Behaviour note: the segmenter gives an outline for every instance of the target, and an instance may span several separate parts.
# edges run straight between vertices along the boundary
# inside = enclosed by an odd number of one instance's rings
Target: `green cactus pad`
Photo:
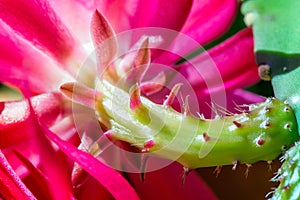
[[[299,29],[300,19],[299,15],[300,11],[300,1],[296,0],[249,0],[244,3],[242,7],[242,12],[245,16],[245,23],[253,26],[255,49],[257,64],[260,65],[270,65],[270,72],[271,76],[284,73],[289,72],[300,66],[300,27]]]

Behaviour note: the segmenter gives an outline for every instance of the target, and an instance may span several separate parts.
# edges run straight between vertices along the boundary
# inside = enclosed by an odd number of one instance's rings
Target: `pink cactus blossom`
[[[156,0],[136,1],[130,0],[100,1],[68,0],[56,1],[36,0],[32,1],[18,0],[0,0],[0,81],[19,90],[24,96],[24,100],[0,103],[0,199],[94,199],[216,199],[214,195],[195,173],[191,173],[183,188],[181,184],[182,168],[177,164],[173,164],[164,169],[147,173],[145,182],[142,182],[138,175],[133,173],[124,173],[114,170],[84,150],[77,148],[81,142],[73,120],[71,103],[57,91],[63,83],[75,81],[79,70],[89,53],[85,50],[84,45],[93,41],[97,45],[114,34],[107,30],[113,30],[117,33],[135,28],[146,27],[158,27],[171,29],[185,34],[204,45],[217,38],[227,30],[234,18],[238,8],[237,0],[187,0],[179,0],[174,3]],[[229,107],[233,107],[233,103],[248,103],[260,101],[260,97],[244,91],[243,87],[251,85],[258,80],[252,49],[253,45],[251,30],[246,29],[219,45],[209,50],[209,54],[215,63],[224,81]],[[205,82],[194,70],[185,64],[173,67],[188,80],[196,93],[199,101],[210,102]],[[90,38],[90,22],[97,9],[107,20],[92,21],[92,38]],[[85,71],[81,77],[87,86],[91,85],[92,72]],[[164,59],[166,63],[172,63],[174,59],[163,54],[152,54],[156,60]],[[193,59],[200,66],[206,64],[206,57],[200,55]],[[217,84],[214,88],[217,95],[219,86]],[[117,47],[109,46],[112,50]],[[159,80],[164,79],[158,75]]]

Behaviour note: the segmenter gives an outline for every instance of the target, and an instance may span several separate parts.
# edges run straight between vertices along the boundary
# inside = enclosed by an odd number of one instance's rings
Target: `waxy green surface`
[[[111,129],[111,137],[115,139],[125,141],[138,148],[143,152],[163,157],[168,159],[177,161],[187,168],[192,169],[211,166],[230,165],[236,162],[250,164],[261,160],[270,161],[274,159],[298,139],[298,131],[294,114],[290,106],[276,99],[268,99],[266,102],[251,106],[250,111],[230,116],[222,117],[218,119],[206,119],[189,116],[179,113],[168,106],[156,104],[145,98],[141,97],[143,109],[148,111],[147,115],[136,113],[130,109],[130,97],[128,93],[121,89],[116,87],[108,82],[103,81],[100,92],[103,94],[102,103],[104,109],[110,119]],[[149,147],[146,147],[149,141],[154,144]]]
[[[250,18],[249,20],[253,27],[254,36],[255,44],[255,51],[267,51],[280,52],[288,54],[300,54],[300,31],[299,27],[300,23],[300,0],[249,0],[242,4],[242,12],[245,16]]]

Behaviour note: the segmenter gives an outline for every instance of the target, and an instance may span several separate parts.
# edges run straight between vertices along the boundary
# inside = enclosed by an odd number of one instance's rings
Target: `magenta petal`
[[[28,121],[29,126],[27,130],[33,134],[34,146],[38,148],[39,153],[38,154],[40,158],[39,168],[47,178],[47,185],[50,191],[51,197],[49,198],[56,199],[74,199],[72,195],[71,181],[70,179],[71,169],[68,163],[63,155],[59,152],[55,151],[52,145],[45,135],[41,127],[41,121],[39,121],[35,113],[31,102],[28,101],[29,110],[30,113]]]
[[[183,168],[178,163],[174,163],[164,168],[153,172],[149,172],[145,174],[145,180],[146,181],[142,182],[139,174],[128,174],[128,176],[132,182],[137,191],[140,195],[141,199],[145,200],[164,199],[181,200],[185,199],[192,200],[215,200],[216,198],[213,193],[203,181],[192,171],[187,177],[184,185],[182,185],[182,179]]]
[[[259,81],[260,79],[257,72],[257,66],[255,62],[255,58],[253,48],[253,38],[251,29],[244,29],[231,38],[226,41],[220,45],[212,49],[208,52],[211,57],[216,64],[219,70],[225,84],[226,89],[233,88],[240,88],[249,86]]]
[[[25,89],[30,91],[34,94],[50,91],[56,90],[62,81],[67,80],[72,80],[72,78],[63,70],[58,67],[50,58],[46,56],[35,48],[32,44],[26,42],[19,37],[15,34],[11,34],[12,30],[6,26],[0,21],[0,41],[1,45],[0,52],[0,82],[8,83],[17,87],[21,89]],[[24,88],[22,88],[22,82],[26,81],[28,85]]]
[[[0,148],[4,148],[12,146],[30,139],[33,137],[33,133],[27,130],[30,128],[30,118],[29,120],[30,113],[29,108],[26,101],[18,101],[14,102],[5,102],[0,103],[4,107],[0,115]],[[62,113],[61,106],[63,103],[61,96],[58,94],[52,93],[48,93],[50,94],[45,94],[32,98],[32,104],[37,115],[40,121],[44,123],[46,126],[50,126],[59,118]]]
[[[180,71],[189,81],[195,90],[196,93],[202,93],[203,95],[207,95],[211,92],[217,92],[222,89],[229,90],[246,87],[259,81],[260,79],[257,72],[257,66],[254,59],[253,44],[253,39],[251,29],[244,29],[231,38],[208,51],[208,55],[206,54],[200,55],[193,59],[192,60],[193,66],[186,64],[180,65]],[[214,82],[216,75],[215,73],[216,69],[222,79],[217,83],[215,85],[211,84],[209,90],[205,87],[207,82]]]
[[[47,178],[43,175],[41,171],[40,171],[24,156],[20,153],[16,151],[15,150],[15,154],[17,157],[28,170],[30,173],[30,178],[31,178],[30,182],[27,183],[27,185],[35,195],[39,199],[46,199],[52,195],[49,194],[51,194],[48,187],[46,187],[47,183]],[[25,181],[24,181],[25,183],[27,182]]]
[[[97,180],[92,177],[88,175],[89,176],[85,177],[84,182],[79,185],[80,186],[75,186],[75,190],[74,192],[78,200],[97,200],[101,198],[103,200],[111,200],[116,199],[111,196],[111,195]]]
[[[97,7],[100,12],[104,14],[110,21],[117,33],[118,32],[129,30],[134,28],[145,27],[158,27],[167,28],[179,31],[182,27],[187,17],[191,7],[192,1],[190,0],[179,0],[174,3],[170,3],[169,1],[149,0],[140,1],[132,0],[125,1],[121,0],[109,1],[111,0],[99,1]]]
[[[59,146],[60,150],[64,152],[69,158],[76,162],[85,170],[98,181],[118,200],[135,200],[139,199],[139,198],[132,187],[130,185],[120,174],[111,168],[103,164],[98,160],[91,155],[78,149],[72,145],[62,140],[57,136],[49,130],[44,129],[45,133],[53,142]]]
[[[196,40],[202,45],[206,44],[211,41],[215,39],[225,32],[230,26],[237,12],[238,8],[238,2],[235,0],[195,0],[192,7],[191,12],[181,32],[188,35]]]
[[[1,195],[6,199],[20,199],[32,200],[36,199],[30,191],[24,184],[13,170],[9,163],[7,161],[5,157],[2,152],[1,150],[0,153],[0,186],[1,184],[0,191]]]
[[[61,0],[57,1],[49,1],[49,4],[52,6],[56,13],[60,14],[59,16],[61,20],[64,24],[67,24],[69,30],[71,30],[72,35],[82,43],[89,42],[90,42],[89,32],[89,28],[90,24],[89,23],[92,15],[96,8],[94,4],[94,0]]]
[[[229,109],[237,106],[238,105],[243,105],[243,104],[247,105],[254,104],[260,102],[262,102],[266,100],[266,98],[262,96],[256,94],[242,89],[235,89],[235,90],[227,92],[226,94],[228,99],[230,99],[231,100],[227,102],[232,104],[227,106],[229,107]]]
[[[20,34],[23,37],[41,49],[46,50],[58,60],[63,61],[70,55],[75,45],[75,41],[70,34],[65,26],[59,19],[56,14],[46,1],[38,0],[33,1],[21,0],[12,0],[8,1],[4,0],[0,0],[0,18],[14,30]]]

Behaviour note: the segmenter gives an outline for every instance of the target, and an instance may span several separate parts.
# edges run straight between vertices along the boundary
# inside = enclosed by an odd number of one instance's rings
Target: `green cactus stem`
[[[144,153],[146,153],[177,161],[185,167],[189,169],[212,166],[229,165],[239,163],[251,164],[261,160],[270,161],[274,159],[284,151],[298,139],[297,126],[293,112],[290,106],[276,99],[268,99],[266,102],[250,106],[248,112],[226,116],[216,119],[208,119],[198,118],[177,112],[169,106],[174,94],[174,90],[172,91],[167,100],[169,105],[164,105],[156,104],[145,98],[140,96],[139,87],[133,86],[130,94],[119,88],[104,80],[99,88],[102,97],[96,101],[99,113],[105,113],[110,120],[110,125],[109,137],[113,139],[125,141],[138,148]],[[175,86],[176,91],[179,86]]]
[[[277,74],[280,74],[292,71],[300,65],[300,28],[299,30],[300,19],[299,15],[300,11],[300,1],[296,0],[249,0],[244,3],[242,7],[242,11],[245,16],[245,21],[247,25],[253,25],[256,58],[258,65],[267,65],[271,68],[267,70],[265,67],[261,70],[265,75],[268,70],[269,75],[273,77]],[[262,76],[265,80],[271,79]]]
[[[235,114],[214,119],[205,119],[201,116],[197,117],[187,115],[188,112],[180,113],[171,108],[170,106],[179,87],[180,86],[176,85],[166,100],[164,105],[154,103],[146,98],[140,96],[139,88],[136,84],[130,89],[130,94],[108,82],[103,80],[95,92],[89,91],[83,93],[96,94],[91,96],[91,100],[96,101],[96,110],[99,116],[100,121],[105,118],[109,122],[107,136],[112,139],[124,141],[140,149],[140,152],[180,162],[187,169],[193,169],[202,167],[228,165],[232,164],[235,166],[239,163],[251,164],[260,161],[270,161],[274,159],[288,148],[299,138],[296,120],[293,112],[291,108],[288,104],[273,98],[261,103],[249,106],[249,110],[239,114]],[[67,83],[61,87],[61,91],[69,97],[74,91],[74,84]],[[79,98],[80,94],[76,94],[76,101],[80,102]],[[86,94],[83,98],[83,103],[87,103]],[[83,92],[83,88],[75,90]]]

